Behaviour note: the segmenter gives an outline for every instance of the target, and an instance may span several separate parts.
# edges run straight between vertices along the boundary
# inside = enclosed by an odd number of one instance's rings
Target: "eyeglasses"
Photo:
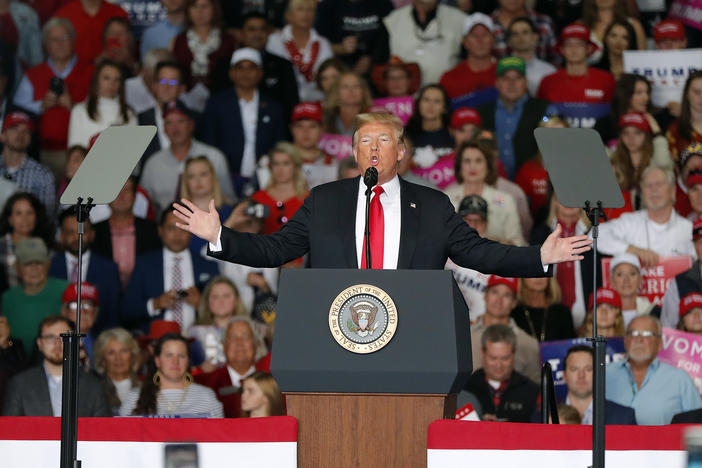
[[[634,337],[640,337],[644,338],[659,337],[660,335],[649,330],[632,330],[627,332],[627,336]]]
[[[89,310],[93,308],[93,304],[89,302],[82,302],[81,305],[81,309],[84,311]],[[76,311],[77,309],[77,302],[69,302],[68,304],[67,302],[67,307],[72,311]]]
[[[61,341],[62,337],[60,335],[50,334],[46,334],[48,335],[43,335],[39,337],[41,339],[45,341],[52,342]]]
[[[172,80],[164,79],[160,79],[159,82],[159,84],[171,86],[177,86],[180,84],[179,80]]]

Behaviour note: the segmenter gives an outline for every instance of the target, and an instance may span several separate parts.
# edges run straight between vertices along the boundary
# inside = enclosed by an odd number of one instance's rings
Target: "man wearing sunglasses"
[[[627,360],[611,363],[607,366],[606,377],[606,398],[616,403],[634,408],[638,425],[658,425],[669,424],[673,416],[678,413],[702,407],[702,399],[690,376],[684,371],[659,361],[656,356],[662,347],[662,328],[659,320],[653,316],[645,315],[634,318],[627,328],[624,344],[627,355]]]

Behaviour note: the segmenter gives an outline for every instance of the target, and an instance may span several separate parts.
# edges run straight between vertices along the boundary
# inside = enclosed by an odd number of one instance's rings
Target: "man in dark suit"
[[[83,274],[82,279],[96,286],[98,290],[101,307],[93,327],[93,332],[96,336],[103,330],[120,325],[121,295],[121,289],[118,266],[115,262],[95,252],[91,248],[95,237],[95,233],[89,220],[87,218],[84,223],[83,250]],[[73,283],[77,282],[78,264],[78,225],[75,207],[71,207],[60,214],[59,219],[59,225],[61,229],[60,238],[61,246],[66,250],[62,253],[57,253],[52,257],[49,272],[50,276],[67,280]]]
[[[196,309],[200,300],[200,288],[218,273],[218,265],[199,256],[192,255],[189,248],[190,234],[177,228],[176,219],[171,209],[166,209],[161,216],[158,233],[164,248],[138,256],[125,295],[123,315],[124,321],[133,328],[147,331],[152,320],[160,319],[178,322],[182,330],[186,330],[196,320]]]
[[[567,351],[564,361],[564,379],[568,388],[568,392],[565,403],[574,407],[578,410],[583,424],[592,424],[593,416],[592,408],[593,394],[593,384],[594,352],[591,346],[585,345],[575,345]],[[637,425],[634,409],[629,407],[618,404],[612,401],[605,400],[605,423],[609,425]]]
[[[498,91],[498,99],[494,102],[480,106],[478,110],[484,128],[495,132],[499,143],[499,157],[510,179],[513,179],[522,164],[536,155],[539,150],[532,132],[544,116],[549,103],[544,100],[530,97],[527,92],[526,65],[523,59],[516,57],[505,57],[498,62],[497,69],[496,87]]]
[[[220,149],[227,157],[237,195],[241,195],[244,187],[249,184],[255,173],[258,159],[269,151],[273,145],[285,137],[285,127],[282,110],[278,103],[257,90],[263,74],[261,54],[253,48],[242,48],[234,52],[231,61],[229,74],[233,87],[211,96],[206,105],[202,119],[201,131],[202,141]]]
[[[397,175],[397,167],[405,152],[402,136],[403,126],[399,119],[387,113],[359,114],[355,120],[354,155],[363,175],[370,166],[378,171],[378,185],[373,191],[382,192],[378,197],[380,208],[377,223],[383,223],[387,247],[382,247],[372,238],[373,268],[397,269],[443,269],[448,257],[460,266],[506,277],[543,276],[548,265],[565,261],[582,260],[582,254],[590,249],[591,241],[585,236],[560,238],[562,228],[558,227],[541,246],[521,247],[507,246],[482,238],[456,214],[450,201],[443,193],[403,181]],[[212,256],[236,263],[259,267],[275,267],[309,253],[310,266],[314,268],[357,268],[362,265],[365,201],[363,180],[357,178],[341,180],[314,188],[303,205],[281,230],[271,235],[255,236],[236,232],[222,226],[212,200],[208,211],[202,210],[187,200],[183,200],[184,206],[174,205],[179,222],[178,226],[210,242],[209,249]],[[371,222],[371,232],[379,230]],[[375,245],[385,253],[375,252]]]
[[[15,376],[9,382],[2,409],[2,416],[61,416],[63,345],[60,335],[67,332],[76,326],[64,316],[53,315],[43,319],[38,328],[37,346],[43,357],[42,363]],[[78,403],[78,417],[108,417],[112,415],[101,385],[98,379],[87,372],[79,371],[78,389],[80,396]]]

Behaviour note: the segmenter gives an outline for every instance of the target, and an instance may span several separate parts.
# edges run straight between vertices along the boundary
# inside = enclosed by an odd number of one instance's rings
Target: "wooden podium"
[[[455,419],[456,395],[470,375],[472,365],[468,308],[449,271],[328,269],[324,270],[284,270],[281,275],[271,370],[286,398],[287,413],[299,421],[298,466],[302,468],[315,467],[426,467],[428,425],[439,418]],[[348,324],[351,318],[342,319],[344,307],[353,308],[372,299],[377,290],[382,290],[380,304],[390,297],[396,308],[395,334],[379,349],[363,354],[344,347],[333,334]]]
[[[427,429],[429,424],[438,419],[454,419],[456,410],[456,395],[378,394],[294,393],[286,393],[287,414],[298,419],[298,468],[324,467],[355,468],[426,467],[427,447]]]

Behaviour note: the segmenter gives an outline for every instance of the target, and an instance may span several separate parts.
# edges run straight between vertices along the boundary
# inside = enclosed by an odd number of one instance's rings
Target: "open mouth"
[[[372,155],[370,158],[370,162],[371,166],[377,166],[379,162],[379,159],[377,155]]]

